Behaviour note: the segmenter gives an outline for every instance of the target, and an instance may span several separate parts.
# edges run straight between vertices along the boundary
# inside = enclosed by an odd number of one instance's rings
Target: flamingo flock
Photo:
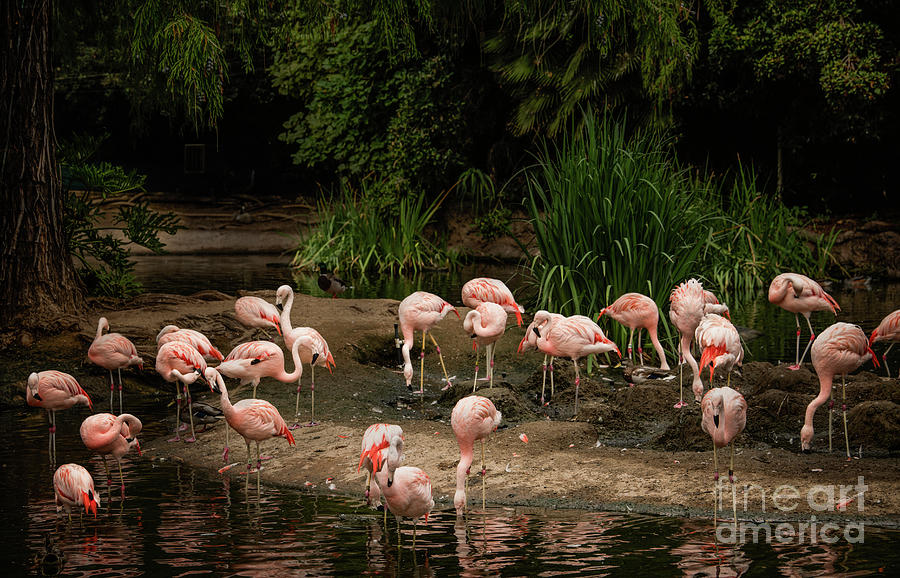
[[[228,462],[230,429],[234,429],[246,442],[247,456],[245,475],[263,470],[260,442],[279,437],[294,447],[293,429],[271,402],[256,397],[263,377],[296,386],[295,418],[299,416],[303,364],[310,366],[310,420],[305,426],[315,426],[315,367],[337,368],[326,339],[313,327],[294,327],[290,316],[295,294],[289,285],[278,287],[274,305],[258,297],[242,297],[235,302],[235,316],[248,330],[275,329],[290,353],[294,370],[288,371],[283,348],[269,339],[241,342],[225,357],[202,332],[167,324],[157,335],[156,371],[163,380],[176,385],[175,437],[171,441],[196,442],[190,386],[201,380],[218,396],[220,408],[208,405],[199,413],[205,425],[226,421],[223,461]],[[525,311],[502,280],[478,278],[464,284],[460,300],[470,309],[464,319],[450,301],[421,290],[406,297],[397,308],[402,339],[402,374],[409,390],[415,373],[411,358],[417,332],[421,332],[419,395],[425,396],[424,361],[428,335],[451,311],[459,318],[476,351],[473,392],[457,401],[449,419],[460,449],[453,503],[459,516],[468,510],[468,481],[477,441],[481,441],[482,510],[486,507],[485,442],[501,423],[501,413],[490,398],[474,394],[479,380],[478,349],[484,348],[487,370],[484,378],[493,388],[495,348],[506,332],[509,312],[521,327]],[[731,373],[742,364],[744,352],[739,333],[730,320],[728,308],[694,278],[675,286],[669,298],[669,316],[678,333],[679,374],[686,362],[692,373],[691,390],[701,409],[700,427],[713,441],[715,471],[714,480],[719,484],[718,449],[731,445],[729,481],[734,482],[734,442],[746,426],[748,406],[742,395],[730,387]],[[629,292],[601,310],[596,320],[580,315],[567,316],[543,310],[536,312],[518,346],[519,354],[534,349],[544,354],[540,407],[548,406],[554,394],[553,359],[567,358],[574,364],[574,420],[577,416],[581,374],[578,362],[587,356],[614,353],[621,359],[620,350],[598,324],[605,315],[629,329],[627,357],[643,366],[646,359],[641,334],[646,331],[657,358],[659,372],[671,371],[658,332],[660,309],[651,297]],[[838,322],[816,336],[809,317],[813,311],[830,310],[836,314],[841,308],[815,281],[793,272],[776,276],[769,289],[768,300],[795,315],[797,322],[797,354],[791,369],[799,368],[807,352],[799,355],[800,313],[806,318],[811,333],[808,349],[821,389],[807,408],[801,435],[801,450],[809,451],[813,437],[813,417],[819,406],[832,399],[833,377],[854,371],[870,360],[878,367],[872,344],[900,341],[900,310],[893,312],[867,337],[858,326]],[[364,432],[357,471],[366,470],[365,499],[372,508],[381,505],[399,518],[412,518],[415,545],[416,523],[434,508],[431,479],[421,468],[400,465],[405,458],[402,426],[377,422]],[[118,464],[122,501],[126,495],[121,460],[133,449],[140,453],[141,420],[124,412],[121,369],[144,364],[131,340],[118,333],[107,333],[109,321],[101,317],[87,358],[110,373],[110,411],[114,410],[114,369],[118,370],[119,413],[90,414],[79,429],[85,446],[104,460],[111,455]],[[27,380],[26,402],[48,410],[51,460],[55,465],[55,412],[81,404],[93,410],[92,400],[72,375],[52,370],[32,373]],[[79,464],[60,465],[53,477],[58,509],[96,514],[101,502],[89,472]],[[239,380],[239,388],[252,384],[252,396],[232,403],[225,378]],[[347,285],[323,272],[322,288],[336,297]],[[433,333],[430,340],[439,356],[445,391],[454,385]],[[846,454],[850,458],[845,391],[842,387],[842,408]],[[190,437],[180,437],[182,400],[186,406]],[[701,372],[710,367],[709,388],[705,393]],[[715,388],[715,371],[724,374],[725,385]],[[832,400],[829,409],[829,451],[834,407]],[[674,408],[687,407],[680,379],[682,393]],[[700,352],[699,364],[692,351],[695,343]],[[546,395],[547,372],[550,376],[550,397]],[[257,443],[254,466],[251,441]],[[637,329],[637,348],[632,346]],[[108,487],[112,480],[106,467]]]

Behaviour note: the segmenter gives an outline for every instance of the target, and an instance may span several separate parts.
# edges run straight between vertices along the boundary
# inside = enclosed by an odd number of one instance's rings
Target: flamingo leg
[[[229,451],[230,451],[229,444],[229,433],[230,427],[226,420],[225,425],[225,444],[222,455],[223,463],[227,463]]]
[[[413,518],[414,527],[413,542],[412,547],[414,555],[415,555],[415,546],[416,538],[417,520]]]
[[[123,502],[125,499],[125,490],[124,477],[121,465],[121,461],[117,459],[117,464],[120,475],[120,482],[121,498]]]
[[[481,440],[482,460],[482,473],[481,471],[482,479],[482,511],[486,510],[486,499],[485,480],[486,476],[485,457],[485,440],[483,439]]]
[[[117,369],[119,380],[119,384],[118,389],[120,406],[119,413],[123,413],[123,384],[121,374],[121,368]]]
[[[737,528],[736,505],[736,487],[734,483],[734,477],[733,473],[734,467],[734,441],[732,441],[731,446],[731,460],[729,472],[729,478],[731,482],[732,490],[733,519],[734,529],[735,535],[737,535]]]
[[[256,398],[257,390],[259,383],[258,381],[254,383],[253,389],[253,393],[252,397],[255,399]]]
[[[542,381],[541,406],[545,406],[545,390],[547,374],[547,367],[548,355],[545,354],[542,366],[542,370],[543,376]]]
[[[488,346],[486,353],[490,359],[489,363],[490,383],[490,387],[493,388],[494,364],[494,345],[493,343]]]
[[[102,457],[107,476],[107,480],[108,490],[111,486],[111,478],[105,454]]]
[[[718,529],[717,528],[717,510],[719,502],[719,474],[717,456],[717,449],[714,442],[714,528]]]
[[[251,472],[252,462],[252,455],[249,440],[248,438],[244,438],[245,440],[247,451],[247,469],[248,479]]]
[[[891,378],[888,365],[886,357],[894,345],[893,341],[885,352],[882,357],[887,374],[887,377]]]
[[[475,368],[475,376],[473,382],[473,393],[475,393],[477,386],[478,374],[479,370],[478,359],[479,351],[476,343],[475,348],[476,353]]]
[[[56,461],[55,440],[55,433],[56,429],[55,422],[55,410],[48,410],[49,428],[48,450],[51,463],[51,467],[55,466]]]
[[[849,445],[849,440],[847,419],[846,400],[846,390],[845,377],[846,376],[842,375],[842,409],[845,440],[847,456],[847,461],[851,460],[851,457]]]
[[[576,389],[575,394],[575,407],[573,419],[574,421],[577,417],[578,403],[578,398],[580,382],[580,374],[577,360],[573,360],[576,375],[575,382]]]
[[[179,431],[181,423],[180,422],[180,412],[182,400],[182,394],[177,380],[175,381],[176,395],[176,413],[174,431],[174,437],[167,441],[172,442],[180,441]]]
[[[110,368],[109,372],[110,378],[110,413],[114,413],[114,397],[115,385],[112,371]]]
[[[832,443],[833,421],[834,405],[833,394],[833,390],[830,395],[829,406],[829,453],[832,452]]]
[[[387,532],[387,514],[388,510],[387,503],[386,499],[384,499],[382,504],[383,508],[384,524],[385,532]]]
[[[639,328],[637,331],[637,346],[639,359],[642,366],[644,365],[643,358],[643,350],[642,346],[641,335],[642,329]]]
[[[450,382],[451,378],[450,378],[445,366],[444,359],[443,361],[441,350],[435,339],[431,333],[430,335],[431,339],[435,347],[438,354],[444,376],[444,377],[447,382],[448,387],[450,386]]]
[[[629,328],[629,338],[627,352],[628,358],[633,362],[632,354],[633,348],[633,342],[634,328]]]
[[[426,331],[423,331],[423,342],[422,349],[420,352],[420,395],[424,400],[424,363],[426,340]]]
[[[554,378],[554,369],[553,364],[554,358],[552,355],[550,358],[549,370],[550,374],[551,392],[551,399],[555,395]]]
[[[311,426],[317,425],[314,415],[315,385],[315,365],[313,365],[311,369],[311,417],[310,421],[308,425]]]
[[[681,349],[679,349],[679,358],[678,362],[679,366],[679,375],[680,397],[679,402],[674,405],[674,407],[679,409],[687,405],[683,398],[683,372],[684,358],[683,353]]]
[[[798,363],[798,369],[802,364],[804,359],[811,346],[813,341],[815,338],[815,334],[811,325],[809,316],[805,315],[805,318],[809,327],[811,335],[808,343],[802,354]],[[798,344],[799,342],[799,321],[798,323]]]
[[[296,395],[295,412],[295,416],[299,416],[300,415],[299,410],[299,401],[301,390],[301,381],[302,380],[298,379],[298,383]]]
[[[257,439],[256,443],[257,455],[257,467],[256,471],[257,475],[257,490],[258,498],[259,500],[260,484],[261,460],[259,442]]]
[[[191,431],[191,436],[185,439],[184,442],[192,443],[196,441],[196,438],[194,428],[192,408],[192,402],[191,398],[188,384],[184,383],[184,393],[187,401],[189,412],[189,416]]]

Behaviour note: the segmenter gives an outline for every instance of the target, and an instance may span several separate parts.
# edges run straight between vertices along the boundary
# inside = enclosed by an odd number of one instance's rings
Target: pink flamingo
[[[621,356],[617,346],[604,335],[601,328],[592,320],[586,316],[576,315],[560,319],[540,311],[535,315],[534,322],[536,326],[534,330],[538,336],[537,346],[553,357],[567,357],[573,361],[576,377],[575,408],[573,420],[577,418],[578,400],[578,395],[580,383],[580,373],[578,365],[578,360],[590,354],[596,354],[614,351]]]
[[[717,509],[719,498],[719,471],[717,455],[717,449],[731,445],[731,461],[729,469],[729,480],[732,484],[733,510],[733,518],[736,529],[736,489],[734,483],[734,439],[745,429],[747,414],[747,404],[742,395],[728,386],[716,388],[711,388],[706,394],[701,402],[702,416],[701,426],[704,432],[710,435],[714,446],[715,516],[717,516]]]
[[[269,327],[274,327],[279,334],[282,334],[279,318],[279,312],[276,307],[263,299],[253,296],[247,296],[239,298],[235,302],[235,311],[238,321],[248,328],[259,328],[264,330]]]
[[[175,384],[176,394],[175,437],[168,441],[180,441],[179,430],[181,426],[181,414],[182,396],[178,383],[183,384],[184,395],[189,412],[190,420],[191,436],[183,441],[191,443],[196,441],[193,420],[193,409],[189,386],[202,376],[207,368],[207,363],[199,351],[188,341],[173,340],[165,343],[158,350],[155,367],[157,372],[165,381]]]
[[[900,308],[887,315],[882,321],[876,329],[872,331],[869,340],[870,348],[872,344],[881,341],[886,341],[892,343],[883,354],[882,359],[889,378],[890,375],[886,357],[892,348],[900,339]]]
[[[508,287],[501,280],[489,278],[476,278],[469,281],[462,287],[461,294],[463,305],[475,310],[480,304],[490,302],[500,305],[506,311],[516,315],[518,327],[522,325],[522,315],[525,311],[523,307],[517,303]]]
[[[90,416],[83,421],[80,428],[80,435],[86,448],[102,456],[107,475],[107,483],[110,484],[110,476],[106,456],[111,455],[116,460],[120,474],[121,494],[123,501],[125,496],[125,487],[121,464],[121,458],[128,453],[133,446],[141,456],[140,446],[137,436],[142,428],[141,420],[130,414],[122,414],[117,416],[107,413],[98,413]]]
[[[481,439],[482,457],[482,509],[485,509],[485,479],[486,475],[485,460],[485,441],[501,422],[502,415],[488,398],[476,395],[470,395],[459,400],[452,411],[451,418],[451,425],[458,442],[461,458],[457,467],[456,488],[454,503],[458,515],[462,515],[467,505],[467,486],[468,476],[474,457],[474,442]]]
[[[401,426],[383,423],[378,423],[368,427],[364,434],[362,439],[360,459],[357,472],[362,468],[366,468],[367,474],[366,489],[365,493],[367,504],[371,506],[376,507],[381,504],[381,491],[374,477],[374,473],[380,471],[385,464],[389,447],[394,438],[403,439],[403,432]],[[384,508],[386,526],[387,507]]]
[[[477,386],[478,374],[478,345],[485,346],[485,356],[488,367],[490,386],[493,387],[494,351],[495,344],[505,333],[507,318],[507,313],[502,306],[492,302],[483,302],[474,309],[468,312],[463,322],[463,330],[472,336],[476,350],[475,377],[473,384],[473,394]]]
[[[113,394],[115,387],[113,379],[112,370],[117,369],[119,378],[119,398],[120,404],[119,413],[123,411],[122,395],[123,386],[121,374],[121,368],[137,365],[141,371],[143,367],[143,359],[138,356],[135,346],[129,339],[118,333],[102,333],[104,329],[109,330],[108,320],[104,317],[100,317],[95,337],[88,351],[88,357],[93,363],[109,370],[111,382],[110,391],[110,412],[113,412]]]
[[[458,311],[449,303],[436,295],[421,291],[408,295],[400,304],[398,310],[401,331],[403,335],[402,353],[404,360],[404,367],[403,372],[407,387],[411,389],[413,370],[410,358],[410,350],[414,343],[414,337],[415,331],[423,331],[423,343],[420,355],[420,395],[424,396],[424,364],[426,336],[430,330],[452,310],[460,318]],[[447,373],[440,349],[432,334],[432,340],[439,356],[447,385],[443,389],[448,389],[451,384],[451,379]]]
[[[82,505],[87,513],[93,513],[96,519],[97,509],[100,505],[99,498],[95,489],[94,482],[88,471],[80,465],[72,463],[62,465],[56,469],[53,478],[55,493],[55,502],[57,510],[64,509],[70,522],[72,508],[80,509]]]
[[[842,378],[842,408],[847,457],[850,461],[849,437],[847,428],[846,403],[846,389],[845,378],[847,373],[855,370],[871,358],[876,368],[878,367],[877,358],[869,347],[865,333],[858,326],[842,322],[838,322],[826,328],[812,345],[811,356],[813,366],[819,378],[820,388],[818,396],[811,401],[806,410],[804,424],[801,430],[801,449],[805,452],[809,451],[814,432],[813,423],[814,414],[819,407],[831,398],[829,410],[829,451],[831,451],[833,405],[832,388],[834,375],[840,374]]]
[[[415,467],[399,466],[402,459],[403,439],[395,436],[391,440],[385,459],[385,467],[375,472],[375,478],[388,509],[398,518],[398,547],[400,543],[400,522],[404,517],[412,518],[414,524],[413,549],[415,548],[416,532],[416,523],[418,518],[424,516],[427,524],[428,514],[434,506],[432,494],[432,486],[428,476],[422,469]]]
[[[189,329],[181,329],[174,325],[166,325],[159,333],[156,339],[158,347],[170,341],[176,340],[185,341],[191,344],[207,361],[211,361],[215,360],[222,361],[224,358],[223,354],[215,347],[205,335],[197,331]]]
[[[810,321],[810,316],[813,311],[830,310],[836,315],[840,308],[837,302],[815,281],[805,276],[794,273],[784,273],[775,277],[770,285],[768,293],[768,301],[790,312],[795,313],[796,327],[796,351],[795,364],[788,368],[792,370],[799,369],[807,352],[815,338],[815,334]],[[800,328],[799,316],[802,312],[807,322],[811,333],[809,342],[806,347],[802,356],[799,355]]]
[[[259,399],[243,399],[232,405],[224,381],[220,378],[210,382],[211,391],[221,395],[221,406],[228,425],[236,430],[245,440],[248,455],[247,474],[251,474],[252,458],[250,447],[250,440],[256,441],[257,457],[257,483],[259,483],[259,474],[262,460],[260,456],[259,442],[275,437],[283,437],[291,445],[295,445],[295,441],[285,422],[275,407],[269,402]]]
[[[283,304],[280,320],[286,346],[290,349],[295,341],[302,337],[299,353],[302,363],[311,365],[311,418],[308,426],[316,425],[314,414],[315,370],[316,365],[326,367],[331,374],[336,365],[327,343],[320,333],[311,327],[301,327],[293,328],[290,317],[294,298],[294,293],[289,285],[281,285],[276,292],[276,306]],[[299,399],[301,391],[301,384],[298,378],[297,393],[295,407],[295,416],[299,416]],[[297,428],[296,423],[291,429]]]
[[[704,290],[701,283],[695,279],[691,279],[674,288],[670,296],[670,319],[679,331],[680,337],[679,351],[680,355],[679,364],[680,400],[674,407],[679,408],[686,406],[683,397],[682,360],[686,360],[691,368],[693,377],[692,386],[696,401],[700,401],[703,393],[703,386],[700,376],[699,367],[691,352],[691,344],[695,336],[696,330],[701,320],[706,313],[727,313],[727,307],[718,303],[715,297],[711,292]]]
[[[659,316],[659,309],[653,299],[639,293],[626,293],[620,297],[611,305],[601,310],[598,316],[597,321],[605,314],[630,329],[628,345],[628,355],[631,359],[632,351],[632,340],[635,329],[638,329],[638,349],[641,366],[643,364],[643,352],[641,336],[641,330],[646,328],[654,348],[660,360],[660,369],[669,370],[664,351],[658,338],[657,331]]]
[[[741,367],[744,353],[738,331],[730,321],[719,315],[710,312],[702,318],[695,332],[695,339],[701,351],[700,371],[710,364],[710,387],[712,388],[715,369],[719,366],[724,367],[727,375],[727,385],[730,386],[730,378],[731,372],[735,365]]]
[[[545,402],[545,388],[548,369],[550,374],[551,392],[551,398],[554,394],[554,376],[553,357],[548,352],[541,348],[541,346],[546,347],[544,343],[538,344],[538,337],[541,327],[547,323],[550,318],[554,318],[565,319],[563,315],[548,312],[544,310],[540,310],[535,315],[535,319],[539,319],[543,322],[539,325],[535,320],[528,326],[517,350],[518,353],[522,353],[531,349],[537,349],[544,353],[544,360],[542,366],[542,381],[541,406],[549,405],[549,400]]]
[[[67,373],[56,371],[43,371],[39,373],[30,373],[26,388],[26,401],[27,405],[46,409],[48,413],[49,427],[49,452],[51,463],[55,463],[56,457],[56,447],[55,440],[56,426],[55,415],[56,411],[67,409],[78,404],[87,405],[92,411],[92,402],[89,396],[81,387],[75,378]]]

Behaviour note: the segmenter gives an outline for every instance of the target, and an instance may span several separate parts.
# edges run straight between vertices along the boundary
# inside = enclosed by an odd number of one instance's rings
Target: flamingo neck
[[[283,367],[279,376],[275,377],[280,381],[287,382],[299,380],[302,375],[302,364],[299,353],[299,347],[302,340],[298,338],[294,342],[291,347],[292,359],[294,363],[294,371],[288,374]],[[287,335],[286,331],[283,335]],[[287,307],[285,309],[287,312]]]
[[[465,494],[466,481],[474,456],[474,442],[460,445],[460,452],[461,456],[460,461],[457,467],[456,478],[456,492],[454,498],[454,502],[457,512],[461,512],[465,508],[466,500],[466,492]]]
[[[291,313],[292,306],[294,299],[294,293],[292,289],[286,298],[280,317],[280,322],[282,331],[282,335],[286,336],[290,334],[292,330]]]
[[[102,336],[103,328],[103,324],[102,320],[98,322],[98,325],[95,336],[95,341],[101,337]]]

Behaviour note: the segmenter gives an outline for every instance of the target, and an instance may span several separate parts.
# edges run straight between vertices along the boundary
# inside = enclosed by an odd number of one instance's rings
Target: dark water
[[[866,526],[863,543],[743,544],[736,547],[715,544],[711,520],[579,511],[549,511],[530,508],[489,508],[458,522],[452,509],[434,512],[427,523],[418,525],[415,551],[412,547],[412,524],[403,524],[403,548],[397,548],[396,520],[390,518],[386,534],[380,514],[367,509],[358,500],[269,487],[256,488],[252,481],[222,477],[171,463],[128,458],[124,462],[127,499],[122,503],[116,483],[109,498],[102,461],[89,455],[76,433],[84,409],[59,413],[57,450],[60,460],[81,463],[93,474],[103,503],[97,519],[74,517],[71,524],[55,512],[46,444],[46,419],[41,411],[4,411],[2,431],[6,443],[0,449],[3,500],[2,549],[7,576],[39,572],[48,533],[65,556],[65,574],[87,576],[159,575],[182,576],[193,574],[278,576],[387,574],[394,575],[479,576],[483,575],[594,576],[609,573],[631,575],[835,575],[863,575],[900,569],[900,557],[895,548],[900,531]],[[148,421],[144,439],[166,434],[162,421]],[[153,415],[155,409],[148,405],[131,408],[140,415]]]
[[[45,412],[25,407],[3,410],[0,422],[0,469],[2,561],[10,576],[39,572],[48,534],[65,556],[65,574],[91,576],[155,575],[358,575],[362,574],[464,576],[498,575],[591,576],[608,574],[641,575],[864,575],[900,571],[900,531],[866,525],[863,543],[849,543],[840,531],[834,544],[806,539],[717,546],[711,520],[595,512],[494,507],[460,522],[444,500],[425,525],[419,524],[415,551],[411,548],[412,525],[403,524],[403,548],[397,548],[396,522],[392,519],[385,534],[381,514],[366,509],[360,500],[315,495],[302,491],[254,486],[249,480],[192,470],[175,463],[126,458],[123,463],[128,495],[123,504],[114,483],[111,499],[102,462],[83,447],[77,429],[88,410],[81,407],[58,413],[58,461],[82,463],[93,475],[103,503],[98,517],[70,523],[55,513]],[[243,288],[273,288],[292,280],[288,268],[267,266],[268,258],[201,258],[169,257],[169,264],[145,263],[138,268],[148,289],[188,293],[211,286],[230,293]],[[748,360],[794,357],[794,317],[765,303],[764,297],[732,308],[735,323],[763,330],[765,336],[749,342]],[[424,277],[416,281],[380,280],[359,284],[354,295],[400,298],[418,288],[457,298],[463,281],[477,275],[499,276],[515,288],[525,280],[512,269],[480,267],[449,275]],[[846,311],[838,319],[859,322],[868,333],[898,301],[899,286],[879,286],[871,290],[831,289]],[[143,440],[167,435],[166,411],[158,400],[127,397],[126,409],[144,417]],[[66,366],[74,361],[16,359],[0,361],[0,387],[22,387],[27,366],[46,364],[79,375],[84,369]],[[813,324],[820,332],[832,319],[818,313]],[[314,277],[297,282],[316,295]]]

